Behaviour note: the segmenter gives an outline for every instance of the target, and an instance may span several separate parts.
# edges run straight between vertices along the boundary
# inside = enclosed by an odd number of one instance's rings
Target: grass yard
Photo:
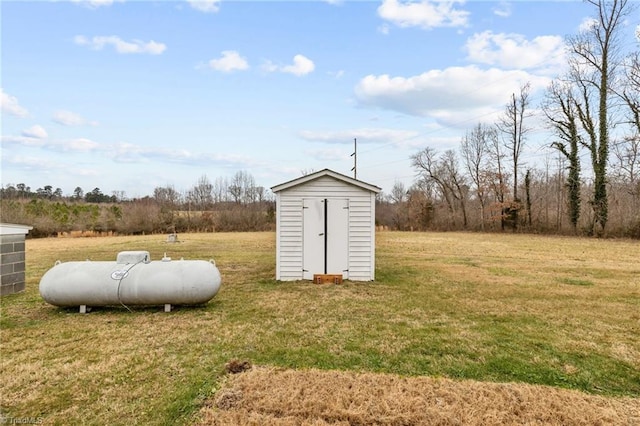
[[[275,281],[275,233],[179,234],[180,243],[167,244],[163,235],[124,237],[27,240],[27,292],[1,298],[0,337],[0,383],[1,415],[14,418],[41,418],[45,424],[215,424],[222,409],[211,401],[240,387],[241,375],[226,376],[224,364],[233,359],[251,361],[259,381],[294,390],[289,373],[298,372],[305,386],[313,387],[314,376],[331,389],[351,380],[358,387],[373,373],[388,388],[397,390],[397,380],[411,381],[414,390],[425,386],[425,380],[451,384],[458,392],[485,395],[497,386],[552,386],[548,394],[566,389],[582,397],[583,405],[565,408],[581,413],[590,405],[621,404],[617,413],[631,425],[640,423],[640,245],[637,241],[584,239],[525,235],[378,232],[376,282],[318,286],[307,282],[281,283]],[[161,308],[97,308],[85,315],[46,304],[38,294],[39,278],[58,260],[113,260],[121,250],[148,250],[155,261],[165,253],[174,259],[214,259],[223,277],[222,289],[208,305],[164,313]],[[313,424],[341,424],[336,417],[326,417]],[[322,374],[345,374],[332,381]],[[281,398],[291,403],[299,393]],[[287,410],[285,404],[268,412]],[[238,424],[249,418],[235,416]],[[394,421],[383,424],[411,424]]]

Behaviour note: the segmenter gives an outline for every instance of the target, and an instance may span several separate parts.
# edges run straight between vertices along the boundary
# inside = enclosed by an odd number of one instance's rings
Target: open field
[[[640,246],[638,242],[515,235],[451,233],[444,234],[380,232],[377,236],[377,282],[319,286],[304,282],[282,283],[275,282],[275,233],[179,234],[180,243],[167,244],[163,235],[127,237],[27,240],[27,292],[1,299],[0,394],[3,416],[41,418],[48,424],[188,424],[198,421],[211,423],[227,412],[215,405],[221,396],[250,383],[251,378],[272,370],[263,367],[228,378],[224,366],[231,359],[248,360],[257,366],[278,367],[271,381],[284,409],[301,394],[287,394],[297,379],[331,395],[332,387],[350,381],[361,387],[364,381],[397,384],[379,394],[384,401],[397,390],[398,380],[410,387],[405,394],[415,396],[417,391],[451,384],[450,396],[456,392],[487,397],[500,386],[509,386],[510,398],[495,399],[496,404],[513,402],[513,395],[545,394],[578,396],[574,399],[559,397],[555,409],[586,414],[589,408],[606,410],[593,415],[598,419],[625,419],[629,425],[640,423]],[[166,254],[175,259],[215,259],[224,279],[222,289],[205,307],[181,308],[167,314],[160,308],[99,308],[86,315],[48,305],[38,296],[38,279],[58,260],[113,260],[121,250],[149,250],[154,260]],[[350,418],[319,417],[314,420],[305,416],[306,424],[348,424]],[[239,408],[264,406],[257,395],[246,395]],[[322,373],[344,375],[332,382]],[[278,407],[266,413],[274,417]]]

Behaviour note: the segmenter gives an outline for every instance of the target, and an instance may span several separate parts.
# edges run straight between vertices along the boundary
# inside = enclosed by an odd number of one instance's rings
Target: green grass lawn
[[[168,244],[162,236],[27,240],[27,291],[1,299],[0,389],[3,415],[13,417],[41,417],[48,424],[188,424],[204,400],[220,386],[225,363],[235,358],[261,365],[380,372],[412,376],[438,376],[486,381],[543,384],[609,396],[640,396],[640,248],[635,241],[466,233],[408,233],[378,232],[376,282],[318,286],[307,282],[275,282],[275,233],[180,234],[180,243]],[[164,313],[161,308],[98,308],[85,315],[46,304],[38,294],[39,278],[58,260],[113,260],[121,250],[148,250],[156,261],[165,253],[172,258],[215,260],[224,280],[220,292],[208,305]]]

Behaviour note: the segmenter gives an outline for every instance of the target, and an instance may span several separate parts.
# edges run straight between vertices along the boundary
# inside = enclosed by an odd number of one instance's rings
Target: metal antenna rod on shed
[[[357,140],[358,139],[354,138],[354,152],[350,155],[354,157],[354,167],[350,170],[354,172],[354,179],[357,179]]]

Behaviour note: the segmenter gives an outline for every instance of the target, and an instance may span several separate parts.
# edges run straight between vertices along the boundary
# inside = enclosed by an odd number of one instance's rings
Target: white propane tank
[[[64,307],[73,306],[82,306],[133,305],[165,305],[165,309],[171,305],[194,305],[206,303],[215,296],[221,286],[221,276],[213,261],[195,260],[181,260],[173,261],[165,256],[162,261],[151,261],[148,251],[125,251],[118,254],[116,261],[76,261],[62,263],[58,262],[44,274],[40,281],[39,290],[44,300],[52,305]]]

